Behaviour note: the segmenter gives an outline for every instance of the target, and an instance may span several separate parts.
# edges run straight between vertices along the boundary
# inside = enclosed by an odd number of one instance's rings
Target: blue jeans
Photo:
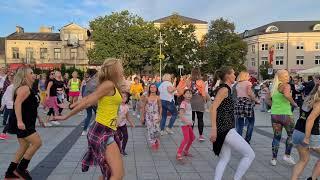
[[[166,124],[167,114],[168,110],[171,114],[171,118],[168,126],[170,128],[172,128],[177,117],[178,113],[176,108],[175,105],[174,101],[168,102],[170,101],[161,100],[162,104],[162,120],[161,118],[160,126],[161,130],[164,130]]]
[[[87,108],[86,107],[87,114],[86,118],[84,120],[84,126],[83,130],[85,131],[87,130],[89,125],[92,118],[92,112],[96,113],[96,107],[92,106],[91,106]]]
[[[245,139],[249,144],[252,136],[254,126],[255,118],[254,116],[252,117],[241,118],[241,117],[237,119],[236,124],[236,129],[240,136],[242,136],[242,134],[244,126],[247,126],[247,129]]]

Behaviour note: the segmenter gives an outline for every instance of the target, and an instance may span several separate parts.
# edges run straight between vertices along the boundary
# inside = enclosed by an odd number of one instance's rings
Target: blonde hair
[[[246,71],[241,71],[238,76],[237,79],[237,81],[248,81],[250,77],[248,72]]]
[[[282,83],[286,83],[284,78],[285,78],[285,75],[288,75],[288,71],[283,69],[279,70],[278,70],[275,75],[272,86],[273,86],[271,92],[271,97],[276,91],[277,93],[280,84]]]
[[[98,73],[98,80],[99,84],[101,84],[106,81],[112,81],[119,90],[123,83],[123,78],[121,77],[119,77],[119,65],[121,69],[122,68],[122,64],[120,59],[112,58],[107,58],[102,65],[100,70]]]
[[[315,103],[319,101],[320,101],[320,87],[319,83],[317,83],[310,93],[309,96],[307,96],[304,102],[306,106],[307,105],[309,108],[313,108],[312,107],[314,104]],[[319,80],[320,80],[320,75],[317,75],[313,78]]]
[[[163,81],[171,81],[171,75],[169,74],[164,74],[162,78]]]
[[[29,67],[25,66],[20,68],[19,68],[16,73],[13,80],[13,84],[14,88],[13,92],[15,93],[18,88],[22,86],[27,85],[27,81],[26,77],[28,73],[29,70],[33,70]]]

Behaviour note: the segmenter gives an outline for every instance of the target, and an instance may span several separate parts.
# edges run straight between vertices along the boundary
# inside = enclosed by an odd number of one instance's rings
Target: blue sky
[[[115,11],[128,10],[141,16],[147,20],[154,20],[171,14],[177,12],[182,15],[208,21],[221,17],[223,17],[235,23],[238,32],[266,24],[273,21],[286,20],[320,20],[320,0],[0,0],[0,36],[5,36],[15,31],[15,26],[18,25],[24,27],[26,32],[37,32],[41,25],[54,26],[56,31],[61,27],[67,23],[74,22],[88,28],[88,22],[98,16],[103,16]]]

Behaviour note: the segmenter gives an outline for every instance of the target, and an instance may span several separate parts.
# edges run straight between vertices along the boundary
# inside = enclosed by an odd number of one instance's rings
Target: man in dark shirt
[[[308,76],[308,82],[304,82],[303,85],[305,87],[304,90],[304,95],[307,96],[308,96],[314,87],[315,85],[314,80],[312,76]]]

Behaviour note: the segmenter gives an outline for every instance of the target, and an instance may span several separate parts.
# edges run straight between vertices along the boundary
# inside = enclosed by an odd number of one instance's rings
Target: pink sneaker
[[[183,160],[183,159],[182,155],[178,153],[176,156],[176,159],[179,161]]]
[[[9,139],[9,136],[7,134],[1,133],[0,136],[0,140],[5,140]]]
[[[203,135],[200,135],[199,137],[199,141],[205,141],[205,139]]]
[[[187,152],[183,152],[183,156],[189,157],[193,157],[193,155],[191,153]]]

